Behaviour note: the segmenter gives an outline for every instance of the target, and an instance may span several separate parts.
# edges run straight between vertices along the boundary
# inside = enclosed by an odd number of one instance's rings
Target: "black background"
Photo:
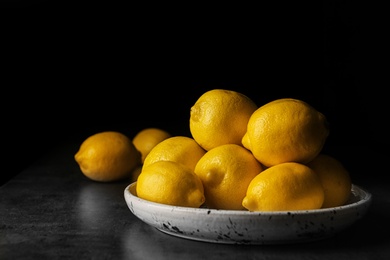
[[[142,128],[153,126],[166,129],[175,135],[189,135],[188,123],[190,107],[203,92],[216,88],[232,89],[244,93],[260,105],[277,98],[292,97],[305,100],[327,116],[331,132],[325,149],[338,157],[352,167],[363,160],[371,150],[388,153],[387,99],[385,94],[384,67],[380,65],[383,55],[381,51],[382,35],[378,33],[380,21],[373,20],[369,8],[353,1],[327,1],[317,6],[266,6],[254,7],[181,5],[119,6],[100,3],[49,1],[3,1],[2,5],[9,15],[3,17],[2,77],[1,112],[3,182],[17,174],[51,148],[64,142],[84,140],[87,136],[103,130],[118,130],[131,137]],[[352,156],[340,152],[339,146],[359,147]]]

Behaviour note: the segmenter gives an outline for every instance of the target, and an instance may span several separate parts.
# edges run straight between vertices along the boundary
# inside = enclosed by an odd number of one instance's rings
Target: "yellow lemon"
[[[307,163],[316,157],[321,151],[329,134],[327,120],[325,116],[307,103],[301,100],[290,98],[285,98],[272,101],[258,108],[251,116],[248,122],[247,131],[242,139],[243,146],[250,150],[257,159],[264,165],[268,167],[285,162],[292,162]]]
[[[325,198],[322,207],[325,208],[340,206],[344,205],[348,200],[350,198],[352,185],[351,178],[349,172],[340,161],[333,157],[329,155],[323,154],[319,154],[317,157],[307,164],[310,168],[314,170],[319,176],[323,186],[325,194]]]
[[[248,121],[252,113],[257,109],[257,105],[248,97],[241,93],[231,90],[217,89],[213,89],[202,94],[197,100],[190,110],[190,131],[192,136],[205,150],[209,150],[217,146],[224,144],[235,144],[242,145],[241,141],[246,131]]]
[[[194,170],[196,165],[198,161],[206,152],[193,138],[185,136],[173,136],[162,141],[155,146],[149,153],[145,158],[143,165],[144,167],[158,161],[164,160],[165,161],[172,161],[181,163],[189,167]]]
[[[155,128],[153,127],[151,128],[146,128],[141,130],[135,135],[133,139],[133,143],[137,149],[141,153],[141,157],[142,163],[144,162],[146,155],[150,152],[153,147],[162,141],[172,136],[171,135],[171,134],[165,130],[159,128]]]
[[[263,170],[262,166],[246,148],[236,144],[224,144],[211,149],[199,160],[195,168],[195,172],[201,179],[204,187],[206,199],[206,206],[210,208],[233,210],[243,210],[242,201],[245,196],[249,184],[253,178]]]
[[[130,178],[132,170],[141,164],[141,156],[135,147],[130,138],[120,132],[112,131],[106,131],[104,132],[100,132],[90,136],[84,140],[76,153],[74,157],[84,175],[90,179],[96,181],[105,182],[116,181],[121,179]]]
[[[293,162],[288,162],[269,167],[253,178],[248,187],[246,195],[242,202],[243,206],[250,211],[284,211],[320,209],[324,200],[324,191],[319,177],[312,169],[305,165]]]
[[[191,207],[198,208],[204,203],[205,199],[203,186],[201,181],[198,176],[194,173],[192,169],[185,165],[171,161],[158,161],[143,168],[141,173],[138,177],[136,185],[136,192],[138,197],[149,201],[176,206]]]

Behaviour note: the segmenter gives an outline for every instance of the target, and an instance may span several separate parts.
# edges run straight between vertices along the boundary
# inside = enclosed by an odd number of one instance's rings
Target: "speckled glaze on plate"
[[[126,187],[124,191],[124,198],[131,212],[142,221],[167,234],[183,238],[207,242],[231,244],[280,244],[308,242],[329,237],[353,224],[365,215],[372,201],[372,195],[367,191],[356,185],[352,185],[350,200],[343,206],[331,208],[314,210],[267,212],[255,212],[235,210],[219,210],[213,209],[180,207],[161,204],[144,200],[136,196],[136,183],[134,182]]]

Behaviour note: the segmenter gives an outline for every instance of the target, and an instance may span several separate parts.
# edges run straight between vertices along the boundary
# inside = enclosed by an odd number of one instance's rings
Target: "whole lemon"
[[[206,206],[210,208],[233,210],[243,210],[242,201],[245,196],[249,184],[253,178],[263,170],[262,166],[248,150],[241,146],[236,144],[224,144],[211,149],[199,160],[195,168],[195,172],[201,179],[204,187],[206,199]]]
[[[90,179],[95,181],[104,182],[116,181],[130,177],[132,172],[137,166],[141,164],[141,156],[135,147],[130,138],[120,132],[112,131],[103,131],[90,136],[84,140],[76,153],[74,157],[84,175]]]
[[[191,207],[198,208],[204,203],[205,199],[203,186],[201,181],[198,176],[194,173],[192,169],[185,165],[171,161],[158,161],[143,168],[141,173],[138,177],[136,184],[136,192],[138,197],[149,201],[176,206]]]
[[[340,161],[333,157],[329,155],[323,154],[319,154],[317,157],[307,164],[313,170],[319,175],[322,185],[324,189],[325,195],[324,201],[322,207],[325,208],[340,206],[344,205],[347,202],[351,195],[351,190],[352,186],[351,177],[348,170],[344,166]]]
[[[292,162],[307,163],[316,157],[321,151],[329,134],[328,122],[326,118],[323,114],[307,103],[301,100],[290,98],[282,98],[267,103],[256,110],[251,116],[248,122],[247,131],[242,139],[243,146],[250,150],[253,154],[261,163],[267,167],[286,162]]]
[[[143,167],[147,166],[155,162],[163,160],[164,161],[172,161],[177,162],[183,164],[187,166],[193,171],[198,161],[206,152],[193,138],[185,136],[172,136],[162,141],[155,146],[144,159]]]
[[[248,120],[253,112],[257,109],[257,106],[250,98],[243,94],[235,91],[222,89],[214,89],[207,91],[200,96],[190,110],[190,118],[189,123],[191,135],[206,151],[223,144],[235,144],[242,145],[241,140],[246,132]]]
[[[172,136],[171,135],[171,134],[165,130],[160,128],[150,127],[152,128],[145,128],[141,130],[135,135],[133,139],[133,143],[137,149],[141,153],[141,157],[142,163],[144,162],[145,158],[154,146],[161,142],[162,141]]]
[[[259,174],[253,178],[248,187],[245,197],[242,202],[243,206],[250,211],[283,211],[320,209],[324,200],[324,191],[319,177],[312,169],[305,165],[293,162],[286,162],[270,167],[264,170]]]

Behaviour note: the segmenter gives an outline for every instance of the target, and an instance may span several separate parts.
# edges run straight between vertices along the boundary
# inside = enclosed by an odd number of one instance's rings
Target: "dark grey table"
[[[379,159],[378,163],[373,165],[362,161],[357,162],[367,174],[354,179],[354,183],[366,188],[373,196],[373,201],[367,215],[349,228],[328,239],[301,244],[273,245],[228,245],[194,241],[167,235],[137,219],[130,211],[125,202],[123,194],[125,188],[130,182],[125,180],[117,183],[99,183],[88,180],[80,171],[73,157],[79,146],[78,142],[68,142],[58,146],[5,184],[0,189],[0,259],[149,259],[304,259],[390,259],[390,192],[389,185],[382,179],[388,172],[381,169],[381,162],[385,163],[387,156],[379,154],[372,154],[372,159]],[[355,147],[343,147],[344,151],[359,152]]]

